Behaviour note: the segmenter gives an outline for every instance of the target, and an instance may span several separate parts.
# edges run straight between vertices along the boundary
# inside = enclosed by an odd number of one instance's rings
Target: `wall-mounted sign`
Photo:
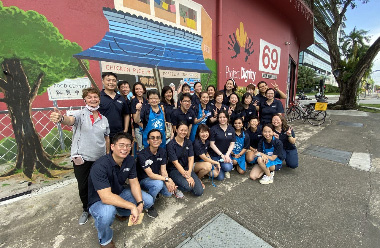
[[[201,77],[200,73],[192,72],[179,71],[165,70],[160,70],[160,77],[163,78],[199,78]]]
[[[51,86],[47,89],[48,93],[48,96],[50,101],[59,100],[67,100],[82,99],[82,90],[85,88],[89,88],[91,84],[90,80],[86,77],[82,78],[72,79],[66,79],[63,81],[59,83],[55,84]]]
[[[260,40],[260,49],[259,66],[259,70],[265,72],[276,74],[279,74],[281,48],[272,44],[261,39]]]
[[[154,76],[152,68],[140,67],[124,64],[115,63],[102,61],[101,64],[102,72],[113,72],[117,74],[125,74],[134,75],[145,76],[149,76],[153,77]]]
[[[275,79],[273,80],[277,79],[277,75],[270,74],[264,73],[262,73],[262,78],[271,79]]]

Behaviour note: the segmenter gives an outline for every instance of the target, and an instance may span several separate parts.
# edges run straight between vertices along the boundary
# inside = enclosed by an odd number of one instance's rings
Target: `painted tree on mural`
[[[340,28],[345,18],[345,14],[348,8],[354,9],[358,3],[367,3],[369,0],[341,0],[327,1],[315,0],[314,14],[315,20],[315,27],[319,30],[326,40],[329,50],[332,69],[339,86],[340,92],[340,97],[336,105],[341,108],[346,109],[352,109],[357,107],[357,90],[363,77],[370,68],[373,61],[380,49],[380,37],[370,46],[366,52],[354,58],[345,58],[345,52],[339,47],[338,38]],[[330,11],[333,17],[333,22],[330,26],[325,19],[325,11]]]
[[[0,54],[0,61],[2,68],[0,75],[0,89],[4,96],[0,101],[6,103],[11,119],[17,145],[17,158],[15,168],[6,175],[22,170],[24,174],[30,178],[35,169],[44,174],[52,176],[48,169],[62,169],[53,163],[43,149],[41,143],[40,138],[36,131],[31,117],[32,103],[37,94],[45,92],[48,87],[67,78],[76,78],[84,74],[79,65],[72,55],[83,50],[78,44],[65,40],[58,30],[52,23],[47,21],[46,17],[34,11],[24,11],[16,7],[4,7],[0,0],[0,31],[1,35]]]

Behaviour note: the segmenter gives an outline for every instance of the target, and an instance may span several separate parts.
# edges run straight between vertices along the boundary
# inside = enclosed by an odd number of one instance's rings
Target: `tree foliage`
[[[81,52],[82,48],[76,43],[65,39],[58,29],[42,15],[35,11],[24,11],[14,6],[4,7],[0,1],[0,32],[1,36],[0,43],[0,64],[7,58],[17,58],[21,61],[27,77],[33,82],[41,72],[45,75],[38,93],[40,94],[46,91],[48,87],[67,78],[74,78],[85,75],[84,74],[77,61],[72,55]]]
[[[317,75],[314,69],[310,68],[306,66],[299,66],[298,73],[297,83],[297,87],[300,87],[304,92],[305,88],[312,88],[314,85]]]
[[[365,74],[369,72],[373,60],[380,49],[380,36],[371,46],[359,45],[365,41],[365,33],[359,32],[356,29],[351,32],[352,36],[349,40],[347,37],[345,46],[339,47],[338,38],[338,34],[340,34],[340,27],[344,22],[347,9],[350,8],[354,9],[358,4],[367,3],[369,0],[332,0],[328,1],[320,0],[315,0],[315,7],[313,11],[315,19],[315,26],[326,40],[329,50],[332,68],[336,80],[340,89],[340,97],[337,104],[346,109],[351,109],[357,106],[356,98],[358,89],[360,85],[361,80]]]

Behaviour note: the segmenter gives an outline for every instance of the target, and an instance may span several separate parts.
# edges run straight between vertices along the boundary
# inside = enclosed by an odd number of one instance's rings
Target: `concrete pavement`
[[[175,247],[195,232],[219,213],[225,214],[274,247],[379,247],[380,239],[380,154],[380,144],[379,127],[380,115],[355,111],[329,111],[329,120],[321,127],[315,127],[303,122],[291,123],[298,137],[298,144],[300,167],[294,170],[285,168],[276,173],[274,183],[270,185],[262,185],[247,178],[248,174],[242,175],[232,172],[231,179],[216,183],[218,187],[212,187],[211,182],[207,180],[205,194],[197,198],[187,194],[185,199],[159,198],[157,204],[158,218],[152,220],[146,216],[142,224],[134,227],[127,227],[126,223],[115,221],[113,225],[114,239],[118,247]],[[4,205],[0,205],[0,247],[98,247],[96,231],[92,219],[82,227],[76,223],[81,212],[79,199],[75,182],[45,193]],[[371,166],[369,171],[356,169],[348,165],[332,161],[322,157],[311,156],[308,152],[312,147],[322,147],[328,152],[330,148],[354,154],[356,159],[347,159],[354,164],[361,160],[361,156],[370,158]],[[362,123],[363,127],[358,127],[349,123]],[[225,236],[233,239],[233,235]]]

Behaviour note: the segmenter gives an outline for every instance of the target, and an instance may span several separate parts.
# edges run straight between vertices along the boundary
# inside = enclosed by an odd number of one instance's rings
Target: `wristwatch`
[[[144,201],[143,200],[138,202],[137,201],[136,207],[137,207],[141,204],[145,205],[144,204]]]
[[[165,182],[169,182],[169,177],[165,177]]]

